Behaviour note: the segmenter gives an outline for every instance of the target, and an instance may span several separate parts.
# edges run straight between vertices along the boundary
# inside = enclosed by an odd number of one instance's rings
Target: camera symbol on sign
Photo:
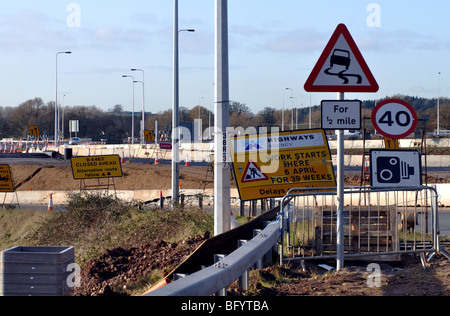
[[[410,177],[415,175],[415,168],[410,166],[409,164],[401,160],[397,157],[378,157],[377,160],[377,169],[379,170],[377,175],[377,179],[379,183],[400,183],[404,179],[410,179]]]

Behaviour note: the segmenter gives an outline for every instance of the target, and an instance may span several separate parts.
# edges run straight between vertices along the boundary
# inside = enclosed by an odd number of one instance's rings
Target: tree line
[[[79,106],[65,107],[61,114],[64,118],[64,136],[69,139],[69,120],[79,120],[79,131],[78,136],[85,138],[98,138],[107,135],[117,133],[130,137],[132,128],[132,113],[123,111],[122,105],[116,105],[111,109],[105,111],[94,106]],[[28,125],[38,125],[41,133],[50,136],[54,136],[55,114],[55,101],[45,103],[40,97],[26,101],[16,107],[0,107],[0,138],[25,138],[29,133]],[[246,104],[232,102],[230,106],[230,126],[235,127],[281,127],[283,110],[279,107],[267,107],[255,114]],[[430,99],[399,95],[388,98],[397,98],[408,102],[417,112],[419,117],[427,120],[427,131],[433,131],[437,124],[437,99]],[[309,129],[310,107],[295,109],[286,106],[284,113],[284,124],[285,130],[290,130],[293,124],[294,129]],[[197,106],[191,109],[180,107],[180,122],[192,122],[197,119],[201,118],[203,131],[214,124],[214,113],[205,107]],[[154,130],[156,120],[161,131],[165,127],[170,131],[172,123],[172,109],[153,114],[146,114],[146,129]],[[450,130],[450,98],[440,98],[440,129],[445,130]],[[311,108],[311,128],[320,128],[321,113],[320,106],[316,105]],[[375,104],[383,100],[369,100],[363,102],[363,117],[370,117]],[[138,137],[140,128],[141,113],[135,113],[135,136]],[[372,128],[369,120],[366,125],[370,129]]]

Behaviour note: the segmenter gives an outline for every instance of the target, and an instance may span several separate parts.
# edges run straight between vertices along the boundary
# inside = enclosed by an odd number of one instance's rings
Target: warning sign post
[[[323,130],[317,130],[297,131],[244,136],[236,136],[232,143],[233,163],[235,175],[240,196],[242,201],[281,197],[285,196],[291,188],[336,188],[336,183],[330,150]]]

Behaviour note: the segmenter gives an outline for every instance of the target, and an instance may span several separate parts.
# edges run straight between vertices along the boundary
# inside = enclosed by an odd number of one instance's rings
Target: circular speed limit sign
[[[372,123],[375,129],[381,134],[386,137],[394,139],[400,139],[409,135],[415,131],[418,123],[417,114],[413,108],[407,103],[401,100],[392,99],[390,100],[386,100],[378,104],[372,112]]]

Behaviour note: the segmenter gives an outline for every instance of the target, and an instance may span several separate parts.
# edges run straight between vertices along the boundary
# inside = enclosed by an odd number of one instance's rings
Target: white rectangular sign
[[[325,144],[322,132],[311,132],[305,131],[301,133],[291,133],[290,135],[286,133],[255,136],[251,136],[248,138],[239,138],[235,141],[234,148],[234,153],[236,154],[243,153],[258,152],[260,151],[290,149],[324,146]]]
[[[326,130],[357,130],[361,129],[361,101],[357,100],[347,101],[337,101],[327,100],[322,102],[322,128]]]
[[[422,185],[421,153],[417,150],[370,150],[371,187],[417,187]]]

